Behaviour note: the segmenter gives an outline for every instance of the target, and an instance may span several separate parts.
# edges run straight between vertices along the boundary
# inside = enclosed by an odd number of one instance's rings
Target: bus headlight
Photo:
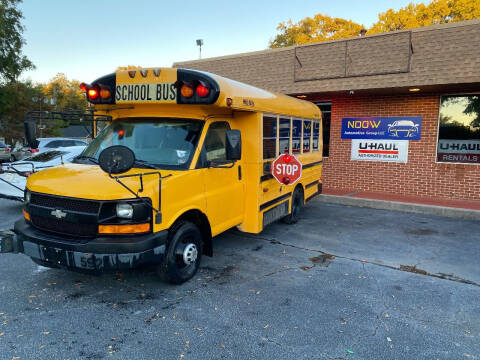
[[[127,203],[118,203],[116,206],[116,211],[117,217],[127,219],[132,219],[133,215],[133,206]]]

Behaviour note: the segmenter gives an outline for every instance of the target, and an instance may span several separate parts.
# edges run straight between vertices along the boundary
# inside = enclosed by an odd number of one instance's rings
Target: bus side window
[[[316,121],[314,121],[313,124],[313,151],[319,151],[319,145],[320,127],[320,122]]]
[[[204,146],[205,147],[206,159],[208,161],[226,161],[226,131],[231,129],[227,122],[216,122],[211,124],[207,133]]]
[[[301,152],[301,148],[302,128],[302,120],[298,119],[293,119],[292,138],[292,153],[299,153]]]
[[[263,159],[268,159],[275,158],[276,154],[277,125],[277,118],[272,115],[263,115]]]
[[[280,117],[279,126],[279,150],[278,155],[283,154],[289,153],[290,151],[290,137],[291,133],[290,118],[284,118]]]
[[[312,122],[309,120],[304,120],[303,123],[303,151],[304,153],[309,152],[311,147],[310,144],[310,139],[312,131]]]

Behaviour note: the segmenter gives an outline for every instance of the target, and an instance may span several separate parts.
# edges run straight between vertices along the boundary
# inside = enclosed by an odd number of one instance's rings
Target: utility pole
[[[203,39],[197,39],[196,42],[197,46],[199,46],[199,59],[201,59],[201,53],[202,45],[204,44]]]

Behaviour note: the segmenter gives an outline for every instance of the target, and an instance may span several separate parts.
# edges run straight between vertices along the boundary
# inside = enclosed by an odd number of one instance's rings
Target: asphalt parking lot
[[[215,257],[204,259],[197,277],[179,287],[160,282],[150,267],[128,272],[94,276],[39,267],[24,255],[0,254],[0,359],[310,359],[480,359],[480,267],[480,224],[476,222],[380,210],[342,206],[313,201],[305,207],[302,220],[295,225],[274,224],[258,235],[245,234],[232,230],[215,239]],[[21,207],[15,202],[0,200],[0,229],[8,229],[21,214]]]

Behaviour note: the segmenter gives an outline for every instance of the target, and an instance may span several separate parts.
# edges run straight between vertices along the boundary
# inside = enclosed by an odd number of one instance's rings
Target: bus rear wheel
[[[297,222],[298,222],[300,216],[301,210],[304,204],[304,194],[302,188],[299,186],[294,190],[291,201],[292,201],[291,209],[291,213],[283,218],[282,219],[283,222],[287,224],[293,224]]]
[[[168,246],[163,267],[163,276],[169,283],[176,284],[180,284],[185,282],[192,278],[197,272],[201,261],[202,253],[202,235],[199,229],[195,224],[186,221],[178,224],[172,228]]]

